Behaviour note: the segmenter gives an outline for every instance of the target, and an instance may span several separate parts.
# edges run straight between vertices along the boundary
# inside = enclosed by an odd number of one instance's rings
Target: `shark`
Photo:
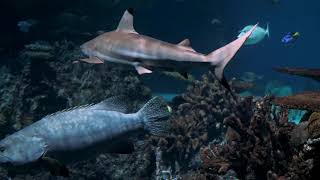
[[[224,71],[225,67],[256,28],[257,24],[240,37],[228,44],[206,55],[195,51],[190,45],[190,40],[186,39],[177,44],[168,43],[151,37],[140,34],[135,30],[133,21],[134,19],[134,13],[133,9],[129,9],[124,12],[116,30],[104,33],[85,43],[80,46],[81,51],[88,57],[73,62],[79,63],[80,61],[95,64],[101,64],[107,62],[119,63],[133,66],[140,75],[151,73],[156,70],[163,71],[181,72],[182,75],[186,74],[190,69],[199,66],[214,67],[214,72],[219,81],[227,88],[230,88],[224,76]]]

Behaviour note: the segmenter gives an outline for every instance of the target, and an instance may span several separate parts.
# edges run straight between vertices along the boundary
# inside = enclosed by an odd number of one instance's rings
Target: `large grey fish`
[[[183,72],[183,74],[196,65],[211,65],[215,67],[215,74],[222,84],[223,83],[227,88],[228,85],[224,78],[223,74],[224,68],[251,34],[257,25],[253,27],[242,36],[230,43],[218,49],[207,55],[196,52],[193,48],[190,47],[190,42],[188,39],[184,40],[178,44],[172,44],[146,36],[137,33],[134,28],[133,23],[133,10],[129,8],[124,14],[116,30],[105,33],[85,43],[80,47],[83,53],[88,56],[88,58],[80,60],[89,63],[104,63],[105,61],[126,64],[134,66],[139,74],[150,73],[154,70],[176,71]]]
[[[154,97],[141,108],[137,113],[125,114],[124,102],[119,101],[118,98],[110,98],[97,104],[93,105],[78,107],[49,115],[17,132],[13,133],[0,141],[0,163],[9,163],[15,165],[22,165],[28,163],[39,161],[46,161],[50,164],[57,161],[50,159],[53,155],[74,152],[76,152],[81,149],[88,149],[102,144],[108,146],[121,137],[135,130],[144,129],[154,134],[157,134],[163,131],[161,124],[165,117],[169,116],[170,111],[164,100],[158,97]],[[59,175],[68,176],[67,169],[58,169],[57,171],[53,168],[49,170],[54,174]]]

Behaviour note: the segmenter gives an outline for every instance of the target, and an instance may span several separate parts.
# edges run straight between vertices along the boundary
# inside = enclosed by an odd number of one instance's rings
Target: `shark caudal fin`
[[[156,135],[161,135],[165,133],[166,131],[166,127],[167,121],[165,120],[171,113],[171,108],[169,107],[164,99],[160,97],[154,97],[145,104],[138,112],[139,117],[143,118],[145,126],[145,129],[149,131],[151,134]]]
[[[230,90],[228,83],[224,77],[224,69],[229,62],[234,56],[247,39],[251,34],[257,26],[259,24],[257,24],[253,27],[247,32],[242,36],[230,43],[214,51],[208,55],[207,54],[207,59],[215,68],[214,72],[221,84],[229,90]]]

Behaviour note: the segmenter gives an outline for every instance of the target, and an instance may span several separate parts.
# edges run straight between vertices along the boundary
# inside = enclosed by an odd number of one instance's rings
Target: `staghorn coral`
[[[235,111],[235,114],[225,118],[224,122],[229,128],[230,132],[226,134],[226,142],[218,144],[211,144],[201,149],[202,164],[202,168],[203,173],[212,174],[223,174],[231,169],[235,171],[240,179],[310,179],[314,165],[314,161],[313,157],[307,156],[302,152],[302,146],[293,146],[289,142],[291,137],[290,132],[294,129],[295,125],[288,122],[288,111],[282,111],[278,120],[271,119],[271,98],[265,98],[254,103],[250,99],[246,99],[238,106],[247,109],[254,109],[253,113],[242,111]],[[243,113],[248,115],[238,116]]]
[[[158,145],[162,146],[163,156],[168,165],[178,163],[182,174],[184,174],[189,168],[197,168],[200,163],[200,158],[199,151],[201,147],[207,144],[211,141],[222,141],[223,137],[222,134],[227,130],[222,124],[223,118],[228,116],[231,112],[232,106],[236,103],[236,99],[222,87],[211,72],[203,76],[202,81],[196,81],[188,87],[187,92],[177,97],[173,101],[173,113],[170,119],[171,125],[170,134],[166,138],[161,140]]]

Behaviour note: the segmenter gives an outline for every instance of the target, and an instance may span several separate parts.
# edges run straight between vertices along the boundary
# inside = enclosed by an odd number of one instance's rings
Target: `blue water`
[[[264,76],[263,84],[271,80],[277,80],[287,85],[293,86],[294,93],[306,90],[315,90],[319,89],[319,84],[309,79],[285,75],[273,71],[272,68],[285,66],[292,67],[298,67],[315,68],[320,66],[320,62],[317,55],[320,38],[319,34],[320,30],[320,2],[314,1],[306,2],[298,0],[281,0],[276,4],[271,3],[271,0],[260,0],[256,1],[248,0],[227,0],[223,2],[204,0],[199,3],[194,3],[194,1],[187,0],[181,3],[162,1],[157,1],[152,9],[147,9],[137,13],[136,22],[136,29],[145,34],[164,40],[171,42],[178,42],[184,38],[190,38],[193,46],[198,52],[208,53],[222,45],[231,41],[237,36],[239,30],[249,24],[254,24],[259,22],[261,27],[265,27],[269,22],[270,30],[270,38],[267,38],[258,44],[243,47],[228,66],[226,72],[226,77],[239,77],[244,71],[252,71]],[[288,31],[299,31],[301,35],[297,41],[290,46],[285,46],[281,43],[281,39]],[[210,23],[213,18],[217,18],[222,21],[222,26],[215,26]],[[221,43],[222,36],[225,40]],[[160,15],[158,10],[163,11]]]
[[[99,30],[109,31],[114,29],[126,8],[131,7],[136,8],[134,23],[136,29],[139,33],[151,36],[168,42],[177,43],[185,38],[189,38],[194,49],[205,54],[209,53],[235,39],[240,29],[247,25],[259,22],[261,27],[266,27],[266,23],[270,23],[270,37],[255,45],[243,47],[226,69],[226,78],[239,77],[244,71],[252,71],[265,76],[264,80],[256,83],[262,86],[271,80],[278,80],[284,84],[293,86],[294,92],[319,89],[319,84],[304,78],[294,77],[274,72],[272,68],[281,66],[317,68],[320,64],[317,53],[318,49],[320,26],[320,2],[314,0],[306,2],[299,0],[281,0],[275,4],[270,0],[226,0],[222,1],[204,0],[199,1],[189,0],[152,0],[152,2],[122,0],[119,5],[110,7],[102,6],[102,1],[63,1],[35,1],[31,4],[27,2],[21,2],[1,1],[0,7],[7,7],[0,11],[0,21],[5,25],[0,28],[0,32],[3,36],[0,46],[10,44],[22,48],[26,44],[35,40],[56,39],[48,34],[49,30],[55,28],[54,18],[64,11],[71,10],[81,16],[88,16],[90,24],[81,24],[80,29],[84,32],[95,32]],[[176,84],[176,81],[167,81],[163,83],[153,84],[152,78],[146,77],[147,82],[151,82],[152,89],[160,89],[164,91],[180,92],[184,87],[183,83]],[[17,22],[29,18],[39,20],[40,24],[35,31],[28,34],[21,33],[16,26]],[[297,41],[291,46],[285,46],[281,43],[281,39],[288,31],[299,31],[301,35]],[[214,25],[210,22],[214,19],[218,19],[222,24]],[[195,73],[198,77],[205,72],[201,70]],[[89,39],[74,39],[80,43]],[[260,88],[259,93],[262,94],[264,88]],[[164,84],[170,88],[165,89]]]

